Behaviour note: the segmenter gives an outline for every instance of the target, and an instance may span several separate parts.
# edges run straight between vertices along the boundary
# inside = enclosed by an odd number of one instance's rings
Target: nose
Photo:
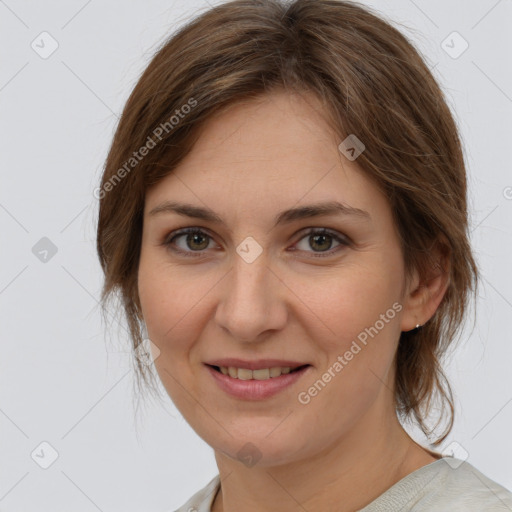
[[[287,320],[286,293],[291,293],[279,277],[269,266],[269,262],[264,252],[254,261],[249,263],[237,254],[235,255],[233,265],[220,284],[220,296],[215,315],[215,322],[236,340],[244,343],[262,340],[268,332],[282,329]]]

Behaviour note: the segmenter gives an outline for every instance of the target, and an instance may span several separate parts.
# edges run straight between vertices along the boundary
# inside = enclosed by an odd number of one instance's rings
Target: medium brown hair
[[[453,428],[454,414],[452,390],[442,371],[441,359],[461,327],[471,291],[477,288],[478,273],[470,248],[468,232],[466,171],[457,128],[442,91],[421,56],[405,36],[369,8],[355,2],[331,0],[236,0],[214,7],[187,23],[161,46],[138,81],[125,106],[106,161],[101,184],[96,246],[105,277],[101,304],[114,296],[121,300],[135,351],[142,344],[142,319],[137,282],[145,191],[170,173],[191,150],[205,121],[238,101],[251,99],[278,89],[297,92],[313,92],[325,107],[326,117],[341,140],[352,133],[365,144],[365,150],[357,159],[358,166],[378,185],[388,199],[400,237],[407,277],[416,269],[425,277],[433,264],[429,257],[436,245],[449,257],[449,286],[434,316],[421,329],[402,333],[396,356],[395,396],[397,411],[402,420],[414,418],[425,434],[431,435],[426,423],[436,393],[441,400],[440,420],[447,406],[449,421],[443,435],[432,444],[440,444]],[[135,357],[137,378],[150,385],[155,376]]]

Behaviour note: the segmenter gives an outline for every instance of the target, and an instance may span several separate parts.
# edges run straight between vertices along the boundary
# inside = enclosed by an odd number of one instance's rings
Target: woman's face
[[[371,411],[393,415],[393,361],[400,333],[414,325],[401,293],[404,282],[403,260],[389,204],[377,187],[337,148],[340,143],[325,124],[315,97],[274,93],[255,101],[239,104],[210,120],[193,150],[174,172],[147,192],[138,280],[140,300],[150,340],[161,350],[155,364],[166,391],[189,424],[213,448],[236,459],[251,454],[262,465],[280,464],[317,454],[359,427]],[[258,363],[264,368],[286,366],[283,360],[308,367],[300,372],[270,378],[270,372],[240,373],[241,379],[226,376],[206,365],[228,357]],[[344,207],[320,214],[316,208],[337,203]],[[178,233],[183,228],[195,228],[197,234]]]

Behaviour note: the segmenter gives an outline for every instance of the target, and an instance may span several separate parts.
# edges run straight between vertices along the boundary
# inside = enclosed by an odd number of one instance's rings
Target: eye
[[[314,257],[325,257],[337,252],[342,248],[350,245],[349,239],[325,228],[320,229],[316,228],[311,228],[294,246],[293,251],[298,249],[304,252],[313,252]],[[205,250],[209,248],[212,241],[212,237],[202,229],[195,227],[189,227],[173,232],[165,238],[162,244],[171,250],[185,256],[196,257],[202,256]],[[308,251],[306,247],[300,247],[300,244],[307,245],[316,250],[312,251]],[[333,240],[339,244],[333,250],[332,247]]]
[[[184,228],[178,231],[172,233],[164,240],[163,245],[168,246],[170,250],[177,252],[186,256],[201,256],[202,251],[210,246],[211,238],[205,231],[198,228],[193,227],[189,228]],[[179,240],[182,238],[181,245],[175,241]]]
[[[349,240],[335,232],[333,232],[325,228],[319,229],[312,228],[303,236],[295,246],[299,248],[299,250],[304,250],[308,253],[307,248],[301,248],[299,247],[302,242],[304,246],[315,248],[317,249],[313,252],[315,257],[319,257],[330,256],[334,253],[339,252],[342,247],[349,246],[350,244]],[[338,243],[334,250],[331,250],[333,240]],[[325,255],[320,253],[326,253]]]

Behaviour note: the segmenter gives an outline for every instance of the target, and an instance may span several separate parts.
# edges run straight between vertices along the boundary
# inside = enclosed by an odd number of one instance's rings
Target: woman
[[[105,275],[104,301],[119,292],[129,322],[139,377],[152,390],[155,383],[142,355],[146,330],[158,375],[174,403],[195,431],[213,448],[220,473],[178,510],[183,511],[366,511],[512,510],[512,494],[462,459],[442,456],[412,440],[400,423],[412,417],[428,436],[427,418],[436,397],[441,405],[439,421],[448,421],[434,448],[447,438],[453,424],[453,399],[439,362],[460,328],[471,292],[476,289],[477,271],[468,240],[465,166],[456,126],[440,89],[417,51],[400,33],[369,10],[354,3],[330,0],[262,1],[241,0],[214,7],[184,27],[162,47],[143,74],[127,102],[107,160],[99,193],[98,252]]]

